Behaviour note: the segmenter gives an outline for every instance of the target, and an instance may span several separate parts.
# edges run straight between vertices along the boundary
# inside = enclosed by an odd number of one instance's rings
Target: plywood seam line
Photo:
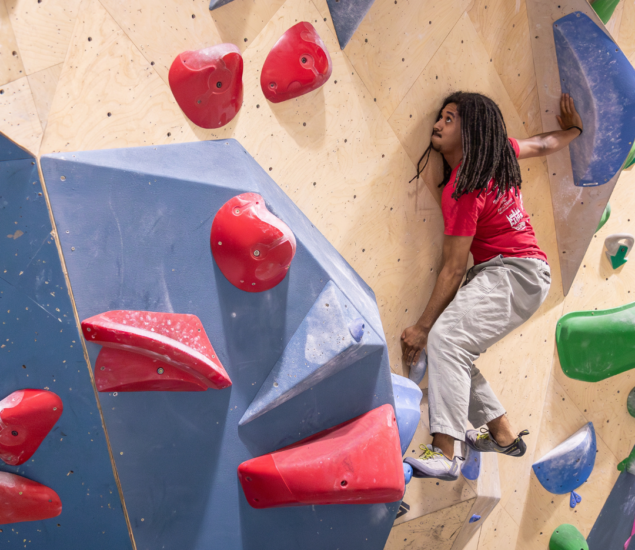
[[[62,250],[60,241],[58,237],[57,229],[43,174],[39,157],[37,157],[37,167],[45,199],[52,228],[53,235],[60,260],[62,270],[67,287],[79,336],[82,346],[84,356],[99,413],[111,464],[121,503],[122,508],[133,550],[137,550],[131,526],[118,473],[116,467],[113,453],[107,429],[98,395],[91,364],[83,335],[75,301]]]
[[[44,128],[36,105],[36,113],[40,126],[41,133],[40,138],[38,145],[38,150],[34,156],[39,159],[39,152],[41,148],[44,136]],[[35,98],[28,76],[25,76],[30,95],[35,105]],[[53,224],[52,216],[52,212],[47,197],[47,206],[49,210],[49,216],[51,219],[51,223]],[[43,183],[43,178],[41,172],[39,168],[39,161],[38,163],[38,170],[40,173],[40,178]],[[66,277],[66,272],[64,264],[62,262],[62,269]],[[55,227],[56,226],[52,225],[54,230],[55,232]],[[46,197],[46,190],[44,190],[45,195]],[[43,189],[45,185],[42,183]]]

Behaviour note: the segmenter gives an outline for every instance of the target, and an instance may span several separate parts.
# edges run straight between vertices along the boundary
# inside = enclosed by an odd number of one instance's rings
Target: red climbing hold
[[[288,226],[268,210],[262,197],[255,193],[245,193],[232,198],[221,207],[214,218],[211,231],[211,247],[214,258],[221,271],[234,286],[247,292],[259,292],[271,289],[281,282],[286,275],[296,250],[296,243],[294,235]]]
[[[264,508],[290,506],[336,504],[366,504],[396,502],[403,497],[405,485],[398,429],[392,405],[386,404],[347,422],[326,430],[280,450],[242,463],[238,468],[238,476],[248,502],[253,508]]]
[[[197,125],[204,128],[219,128],[230,122],[241,108],[243,97],[243,86],[242,82],[243,62],[239,49],[235,45],[226,43],[195,51],[187,51],[178,55],[171,65],[168,77],[172,92],[178,104],[189,119]]]
[[[261,87],[266,98],[273,103],[277,103],[301,96],[322,86],[330,78],[332,71],[332,64],[327,48],[313,26],[307,22],[300,22],[286,31],[273,47],[266,59],[261,74]]]
[[[52,518],[60,515],[62,511],[62,503],[57,493],[44,485],[20,476],[6,472],[0,472],[0,524],[7,524],[21,522],[42,520]]]
[[[194,315],[123,310],[106,312],[82,321],[82,330],[86,340],[104,346],[97,360],[96,380],[100,391],[111,391],[120,386],[120,391],[201,391],[207,388],[222,389],[231,386],[231,381],[214,350],[198,317]],[[105,349],[122,350],[126,353],[114,353]]]
[[[63,410],[62,400],[53,392],[43,390],[25,389],[14,392],[0,401],[0,458],[9,465],[21,465],[31,458],[59,418]]]

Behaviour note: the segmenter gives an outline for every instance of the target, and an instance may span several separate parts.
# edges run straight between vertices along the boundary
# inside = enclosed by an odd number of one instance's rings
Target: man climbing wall
[[[444,169],[442,211],[445,226],[441,270],[426,308],[416,324],[405,329],[401,337],[404,360],[411,367],[416,364],[423,349],[427,347],[429,362],[429,408],[432,445],[420,446],[424,452],[420,458],[406,458],[416,477],[432,477],[450,481],[458,478],[461,457],[454,457],[454,440],[465,440],[469,447],[481,452],[494,452],[519,457],[525,453],[526,446],[522,438],[528,431],[522,431],[516,436],[501,404],[474,362],[488,348],[525,322],[540,307],[550,288],[550,270],[546,256],[539,246],[522,200],[520,167],[517,160],[551,154],[565,147],[582,132],[582,122],[571,97],[563,93],[561,100],[561,113],[557,118],[562,130],[537,135],[527,139],[509,139],[499,106],[482,94],[457,92],[445,99],[432,133],[431,142],[418,163],[417,178],[428,163],[432,149],[442,154]],[[467,419],[476,427],[487,425],[487,429],[465,431]],[[468,271],[464,284],[469,252],[473,254],[475,265]]]

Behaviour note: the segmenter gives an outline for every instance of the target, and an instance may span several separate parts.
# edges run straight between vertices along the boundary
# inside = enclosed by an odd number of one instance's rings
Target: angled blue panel
[[[545,489],[554,494],[566,494],[576,489],[588,480],[594,466],[597,446],[595,431],[593,425],[590,421],[589,423],[548,453],[533,465],[533,469],[538,479]]]
[[[322,381],[373,353],[383,349],[383,340],[369,327],[364,327],[365,322],[359,323],[360,314],[333,282],[329,281],[298,328],[239,423],[244,425],[277,407]],[[357,328],[362,329],[358,335]]]
[[[635,70],[626,57],[610,37],[582,12],[574,12],[554,22],[553,29],[562,90],[572,96],[584,123],[584,132],[569,145],[575,186],[596,186],[608,183],[623,165],[632,147],[635,136]]]
[[[19,146],[7,137],[0,133],[0,161],[18,160],[25,159],[34,160],[34,157],[27,151]]]
[[[327,0],[328,5],[333,23],[341,49],[344,49],[373,4],[375,0]]]
[[[255,510],[248,505],[235,474],[239,463],[274,450],[393,401],[389,366],[382,327],[373,292],[237,141],[223,140],[164,146],[49,155],[41,161],[80,320],[110,309],[129,309],[197,314],[234,385],[229,389],[194,393],[154,392],[99,394],[138,550],[206,550],[212,547],[227,550],[274,550],[296,548],[300,539],[304,550],[331,548],[383,550],[399,504],[323,506]],[[237,425],[324,288],[331,280],[381,341],[382,351],[370,354],[244,426]],[[260,192],[270,209],[292,229],[297,239],[297,251],[286,278],[277,286],[263,293],[246,293],[232,286],[214,263],[209,242],[213,217],[226,200],[242,192]],[[100,346],[88,343],[88,352],[93,365]]]
[[[624,544],[631,535],[635,518],[635,475],[624,470],[619,476],[600,513],[587,539],[589,550],[601,550],[624,549]],[[629,547],[633,545],[632,541]]]
[[[467,454],[465,458],[465,462],[461,468],[461,472],[466,479],[474,481],[480,476],[481,468],[481,453],[472,449],[468,447]]]
[[[422,392],[417,384],[407,378],[392,373],[391,377],[393,388],[393,393],[395,404],[395,409],[399,432],[402,455],[406,453],[418,426],[421,414],[420,407]]]
[[[62,515],[48,520],[1,525],[0,546],[8,550],[25,548],[25,538],[31,547],[52,550],[107,550],[132,548],[100,416],[56,245],[51,235],[52,228],[36,164],[31,158],[0,162],[0,335],[0,399],[19,389],[50,389],[62,399],[64,410],[59,420],[30,460],[22,465],[13,467],[0,462],[0,470],[17,474],[54,489],[62,500]]]
[[[209,10],[213,10],[217,8],[221,7],[233,1],[234,0],[210,0],[209,9]]]

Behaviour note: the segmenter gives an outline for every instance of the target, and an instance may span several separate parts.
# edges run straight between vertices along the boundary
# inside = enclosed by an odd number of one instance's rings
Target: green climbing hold
[[[605,26],[610,19],[620,0],[596,0],[592,3],[592,7],[595,11],[604,24]]]
[[[631,474],[635,475],[635,446],[628,457],[618,464],[617,469],[622,472],[622,471],[626,471]]]
[[[635,388],[633,388],[629,394],[628,398],[627,399],[627,409],[629,413],[632,417],[635,417]]]
[[[590,550],[584,537],[575,526],[568,524],[561,524],[553,533],[549,542],[549,550]]]
[[[635,143],[633,143],[633,145],[629,154],[623,166],[624,170],[628,168],[635,163]]]
[[[596,229],[596,233],[604,226],[610,217],[611,213],[611,208],[610,203],[607,203],[607,204],[604,211],[602,215],[599,223]]]
[[[568,377],[588,382],[596,382],[635,368],[635,302],[614,309],[595,311],[572,312],[562,317],[557,323],[556,336],[556,343],[561,366],[563,371]]]

